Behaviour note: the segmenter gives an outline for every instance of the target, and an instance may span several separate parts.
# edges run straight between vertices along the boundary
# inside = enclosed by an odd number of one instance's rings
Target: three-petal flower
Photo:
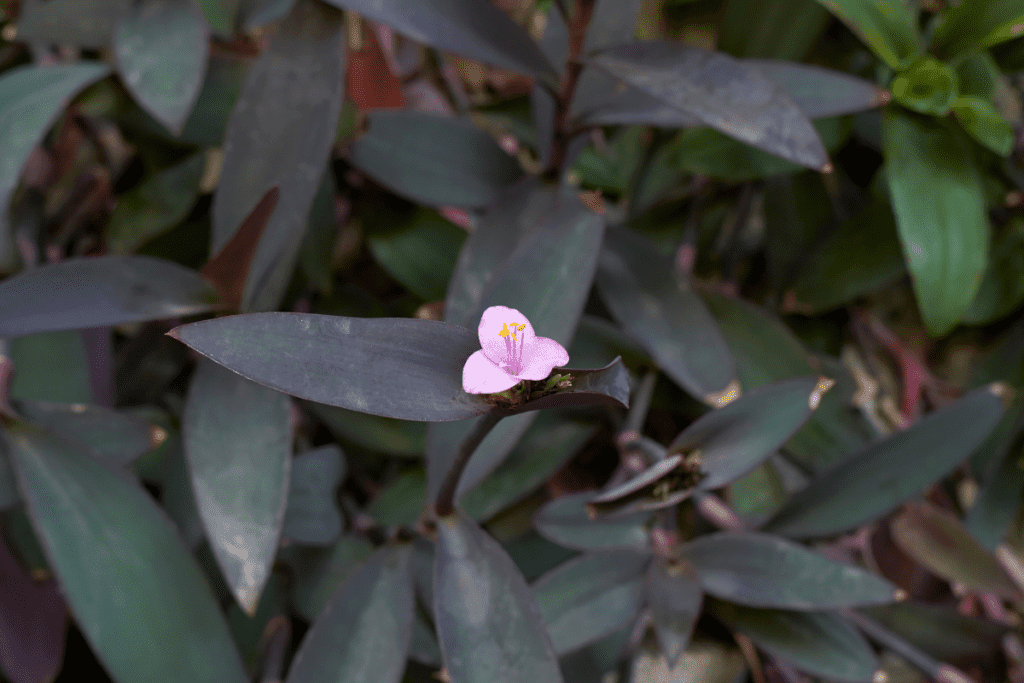
[[[463,388],[467,393],[488,394],[504,391],[516,385],[522,380],[540,380],[546,378],[555,366],[563,366],[569,362],[568,351],[555,340],[536,336],[528,319],[517,310],[503,306],[492,306],[484,311],[478,329],[481,350],[475,352],[467,360],[463,370]]]

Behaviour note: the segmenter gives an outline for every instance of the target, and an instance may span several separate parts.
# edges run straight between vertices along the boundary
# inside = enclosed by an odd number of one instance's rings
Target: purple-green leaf
[[[718,598],[742,605],[812,611],[888,603],[895,600],[896,588],[886,580],[861,568],[836,563],[796,543],[772,535],[750,532],[720,532],[696,538],[682,547],[681,556],[693,563],[705,592]]]
[[[831,168],[823,142],[807,117],[783,88],[769,79],[759,70],[722,53],[712,52],[678,42],[648,41],[609,48],[592,56],[588,62],[614,77],[689,114],[703,123],[736,139],[803,166],[819,170]]]
[[[172,683],[242,683],[247,680],[240,657],[207,580],[160,507],[135,483],[67,441],[28,426],[11,427],[5,435],[32,524],[80,630],[104,667],[118,683],[149,683],[155,679]]]
[[[329,681],[343,681],[347,683],[399,683],[404,672],[413,626],[414,600],[411,570],[411,545],[385,546],[345,580],[321,612],[301,643],[285,683],[325,683]]]
[[[199,364],[189,386],[182,423],[184,445],[198,508],[214,555],[230,590],[241,608],[251,617],[270,574],[285,513],[291,465],[291,443],[290,402],[287,396],[250,381],[226,368],[204,359]]]
[[[671,668],[675,667],[679,658],[688,647],[695,624],[700,615],[704,595],[696,572],[689,562],[675,558],[668,560],[659,557],[652,563],[647,572],[646,595],[658,640]]]
[[[480,347],[476,333],[459,326],[434,321],[382,318],[371,319],[295,313],[260,313],[224,317],[174,328],[170,334],[203,355],[256,382],[305,399],[380,416],[419,421],[451,421],[480,416],[491,408],[482,396],[466,394],[461,387],[462,370],[467,358]]]
[[[434,613],[444,663],[452,683],[519,683],[526,680],[535,683],[562,683],[557,657],[536,600],[521,573],[500,545],[472,521],[459,513],[438,519],[438,539],[435,552],[434,591]]]
[[[0,337],[13,337],[42,332],[100,327],[199,314],[216,309],[218,304],[216,292],[198,273],[172,262],[146,256],[102,256],[91,258],[76,258],[23,272],[0,283],[0,308],[5,314],[0,320]]]

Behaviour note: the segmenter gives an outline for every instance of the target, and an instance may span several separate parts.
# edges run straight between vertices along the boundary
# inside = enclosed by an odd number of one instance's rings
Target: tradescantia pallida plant
[[[1001,0],[915,6],[888,0],[565,1],[407,0],[25,0],[4,5],[0,50],[0,269],[0,647],[0,679],[24,683],[91,674],[123,683],[162,681],[514,682],[828,680],[878,683],[911,667],[930,680],[959,681],[968,670],[1020,672],[1021,548],[1020,389],[1024,382],[1020,273],[1021,174],[1007,98],[1024,9]],[[1000,326],[959,331],[930,346],[959,322]],[[88,647],[63,649],[70,627]]]

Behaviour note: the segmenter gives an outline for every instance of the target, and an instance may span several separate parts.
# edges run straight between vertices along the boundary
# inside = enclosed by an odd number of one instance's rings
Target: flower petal
[[[509,327],[514,324],[524,326],[526,332],[515,332],[515,336],[521,338],[524,333],[528,343],[534,336],[532,325],[522,313],[515,309],[503,306],[493,306],[488,308],[483,312],[478,329],[478,334],[481,346],[487,357],[496,364],[504,360],[507,354],[505,338],[500,335],[503,329],[511,331]]]
[[[523,357],[524,367],[519,374],[520,379],[537,380],[544,379],[550,374],[554,367],[563,366],[569,362],[569,355],[565,348],[553,339],[541,337],[535,337],[528,339],[524,349]]]
[[[489,394],[503,391],[516,385],[520,380],[504,371],[488,358],[482,349],[473,353],[467,360],[463,370],[463,388],[467,393],[476,394]]]

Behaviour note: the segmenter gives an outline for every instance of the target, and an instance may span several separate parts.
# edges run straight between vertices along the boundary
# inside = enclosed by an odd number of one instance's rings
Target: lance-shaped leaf
[[[911,502],[891,524],[891,531],[894,540],[902,550],[933,573],[949,581],[963,584],[967,589],[993,593],[1005,599],[1019,599],[1020,591],[994,556],[967,532],[956,517],[929,504],[921,502]]]
[[[550,217],[559,200],[557,190],[543,186],[535,178],[527,178],[503,192],[496,202],[481,218],[476,228],[464,242],[448,285],[444,309],[445,321],[474,329],[478,320],[472,320],[471,316],[481,310],[479,306],[488,284],[525,236],[545,223]]]
[[[477,486],[469,490],[459,501],[459,506],[471,517],[479,521],[487,520],[525,497],[532,491],[538,488],[566,463],[593,435],[595,425],[566,420],[553,410],[541,413],[506,459]]]
[[[638,550],[650,550],[650,535],[645,525],[651,517],[649,512],[611,520],[593,517],[588,513],[586,505],[595,496],[594,492],[585,492],[561,497],[551,501],[538,510],[533,519],[533,525],[543,537],[564,547],[585,550],[628,548]]]
[[[302,454],[295,458],[291,466],[290,485],[282,531],[282,535],[297,542],[313,545],[330,545],[338,536],[342,527],[341,515],[334,498],[336,489],[344,478],[346,467],[343,454],[337,445],[329,444]]]
[[[29,155],[63,109],[78,92],[109,73],[109,67],[101,63],[87,62],[50,67],[22,66],[5,72],[0,78],[0,265],[9,260],[8,250],[12,249],[8,214],[10,199]],[[5,306],[0,306],[5,311],[15,311]],[[12,336],[1,332],[0,336]]]
[[[782,60],[746,59],[743,63],[757,68],[786,92],[808,118],[815,119],[850,114],[882,106],[890,100],[890,93],[871,82],[839,71],[818,66]]]
[[[94,405],[53,403],[37,401],[17,401],[16,406],[17,412],[24,418],[68,439],[81,443],[113,465],[124,466],[161,444],[168,436],[165,430],[131,414]]]
[[[693,629],[700,614],[703,600],[703,592],[696,572],[689,562],[677,559],[667,560],[659,558],[652,563],[648,571],[645,585],[647,601],[659,642],[671,668],[675,667],[679,658],[689,646]]]
[[[32,683],[55,680],[63,662],[65,637],[67,625],[67,610],[54,579],[36,582],[18,562],[5,543],[0,539],[0,671],[13,683]]]
[[[1013,128],[989,100],[976,96],[963,96],[953,101],[951,109],[958,122],[976,141],[997,154],[1005,157],[1010,155],[1014,147],[1015,141]]]
[[[644,572],[650,559],[650,554],[619,550],[586,554],[562,564],[540,577],[532,587],[556,652],[562,656],[613,633],[635,617],[642,607],[644,578]]]
[[[404,672],[413,625],[414,601],[411,567],[411,545],[385,546],[350,576],[336,591],[306,635],[291,666],[286,683],[321,683],[329,681],[344,681],[348,683],[399,683]]]
[[[491,136],[467,121],[425,112],[390,110],[381,110],[368,114],[369,130],[353,144],[351,159],[353,165],[396,193],[417,202],[434,206],[449,205],[473,207],[487,205],[496,200],[501,192],[523,176],[516,160],[500,148]]]
[[[567,347],[573,336],[591,287],[604,230],[603,218],[588,209],[574,194],[547,199],[542,191],[529,207],[549,206],[549,211],[537,228],[529,232],[518,223],[523,235],[512,251],[499,261],[495,252],[485,250],[477,263],[466,263],[470,270],[484,263],[493,263],[497,273],[493,276],[464,320],[468,327],[476,329],[485,310],[491,306],[500,305],[518,310],[529,320],[538,334]],[[626,371],[614,362],[606,368],[596,371],[557,371],[575,373],[571,388],[522,406],[517,412],[564,405],[584,405],[591,401],[615,401],[623,403]],[[505,458],[534,418],[524,417],[501,422],[475,453],[461,479],[459,494],[476,485]],[[433,499],[448,471],[457,446],[473,427],[471,422],[428,430],[427,466],[428,470],[428,498]],[[505,221],[496,221],[491,229],[500,229]],[[454,295],[455,282],[449,286],[449,298]],[[466,249],[476,249],[468,239]]]
[[[212,287],[195,272],[175,263],[147,256],[103,256],[92,258],[72,259],[23,272],[0,283],[0,309],[6,313],[0,321],[0,336],[11,337],[49,331],[91,328],[198,314],[217,308],[217,297]]]
[[[182,424],[183,438],[197,504],[212,550],[228,586],[242,609],[251,617],[268,578],[281,531],[288,494],[291,463],[290,403],[286,395],[255,383],[214,363],[205,360],[199,363],[190,383]]]
[[[922,52],[916,26],[916,11],[897,0],[816,0],[838,18],[870,47],[873,52],[895,70],[899,71],[908,67]]]
[[[867,607],[860,610],[893,632],[931,656],[947,661],[977,657],[985,657],[1000,649],[1002,639],[1010,627],[987,620],[961,615],[954,606],[925,604],[910,602],[902,602],[884,606]]]
[[[554,87],[557,82],[557,74],[527,32],[502,11],[485,0],[430,0],[411,5],[403,0],[328,0],[333,4],[389,26],[413,40],[503,68],[543,78]]]
[[[755,607],[769,607],[796,610],[822,610],[891,602],[895,600],[895,587],[885,579],[859,568],[836,563],[796,543],[766,534],[747,532],[721,532],[699,537],[683,546],[681,553],[697,569],[703,589],[711,595],[734,603]]]
[[[825,148],[817,132],[786,91],[765,76],[755,67],[749,66],[727,55],[675,42],[646,41],[609,48],[591,57],[589,62],[613,76],[691,115],[703,123],[734,138],[803,166],[819,170],[831,168]]]
[[[617,517],[674,506],[692,495],[702,477],[699,456],[695,454],[688,455],[674,454],[659,461],[623,483],[613,486],[594,497],[585,506],[590,517],[613,515]]]
[[[831,613],[798,612],[751,608],[708,599],[707,604],[713,614],[732,629],[746,636],[758,647],[768,653],[792,664],[803,671],[830,680],[864,683],[871,681],[878,668],[878,662],[873,651],[863,636],[839,615]]]
[[[143,179],[137,186],[119,196],[107,226],[108,249],[114,253],[130,253],[148,240],[165,232],[186,218],[193,206],[199,193],[205,167],[206,159],[205,154],[197,153],[178,163]]]
[[[264,231],[248,274],[243,302],[244,310],[271,310],[277,307],[297,261],[310,210],[331,151],[341,107],[345,69],[344,20],[341,12],[314,0],[298,0],[269,45],[249,71],[240,96],[231,113],[224,139],[224,158],[220,182],[214,197],[211,254],[220,251],[231,239],[260,199],[272,187],[280,187],[280,199]]]
[[[699,453],[701,470],[705,475],[698,484],[700,489],[709,490],[729,484],[755,468],[785,443],[803,426],[820,404],[823,395],[835,382],[827,378],[803,377],[779,382],[757,388],[723,407],[710,411],[694,422],[676,437],[667,449],[669,454],[691,452]]]
[[[434,612],[444,663],[452,683],[517,683],[525,680],[540,683],[562,683],[556,654],[535,598],[519,570],[500,545],[469,519],[459,513],[438,519],[438,539],[435,551]]]
[[[66,441],[27,426],[12,427],[6,435],[31,521],[77,624],[105,669],[120,683],[142,683],[157,680],[185,683],[242,683],[247,680],[242,663],[213,594],[199,566],[184,547],[172,524],[147,494],[121,474]]]
[[[121,79],[140,105],[173,132],[180,133],[199,94],[206,70],[209,45],[209,28],[201,9],[194,0],[147,0],[131,4],[117,27],[114,38],[114,54]]]
[[[802,60],[821,36],[831,18],[826,10],[811,0],[782,0],[768,4],[755,0],[728,0],[725,5],[718,31],[716,49],[740,57],[755,57]]]
[[[943,12],[942,20],[932,39],[932,46],[941,54],[948,57],[954,56],[976,47],[984,48],[1013,38],[1020,35],[1024,29],[1024,7],[1014,0],[979,0],[968,4],[962,3]]]
[[[108,47],[120,19],[128,10],[129,0],[51,0],[47,2],[24,3],[18,18],[17,40],[56,44],[64,44],[96,49]]]
[[[698,295],[687,284],[677,280],[669,259],[663,256],[643,237],[625,230],[608,231],[602,252],[597,282],[602,298],[618,321],[651,355],[666,374],[695,397],[714,404],[732,391],[735,396],[735,367],[732,355],[714,320]]]
[[[293,586],[295,607],[299,614],[309,622],[314,622],[322,610],[344,582],[374,551],[374,545],[362,535],[355,532],[349,532],[342,535],[332,547],[325,549],[296,547],[290,556],[285,556],[286,550],[281,552],[296,572]]]
[[[466,394],[461,387],[462,369],[467,358],[480,347],[476,334],[462,327],[434,321],[378,318],[370,319],[294,313],[259,313],[224,317],[179,327],[169,333],[200,353],[251,380],[301,398],[386,417],[420,421],[447,421],[479,416],[491,408],[481,396]]]
[[[923,418],[907,429],[872,444],[813,479],[807,487],[795,494],[765,526],[765,531],[797,538],[817,537],[838,534],[885,515],[946,475],[973,452],[996,426],[1005,410],[1002,398],[1005,388],[1000,385],[991,385],[971,392],[955,403]]]
[[[936,335],[946,334],[967,311],[980,286],[985,269],[989,228],[982,182],[974,163],[969,145],[956,130],[932,120],[914,116],[892,109],[885,114],[883,129],[887,176],[901,241],[907,258],[918,305],[929,331]]]

